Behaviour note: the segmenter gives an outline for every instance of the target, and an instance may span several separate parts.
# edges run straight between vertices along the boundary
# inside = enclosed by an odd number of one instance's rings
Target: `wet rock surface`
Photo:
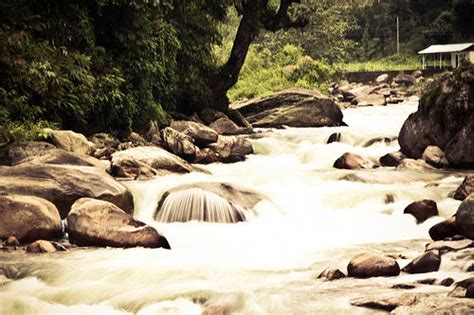
[[[426,200],[416,201],[407,206],[404,210],[404,213],[413,215],[417,219],[417,223],[421,223],[425,221],[429,218],[438,215],[438,210],[436,202],[432,200]]]
[[[357,278],[366,278],[384,276],[395,276],[399,275],[400,271],[399,265],[395,259],[381,255],[377,254],[369,253],[362,253],[353,257],[350,262],[347,268],[349,276]]]

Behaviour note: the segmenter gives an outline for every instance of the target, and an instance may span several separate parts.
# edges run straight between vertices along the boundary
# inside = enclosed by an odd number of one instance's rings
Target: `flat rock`
[[[462,299],[450,297],[446,297],[442,295],[429,295],[431,296],[423,297],[417,299],[418,303],[414,303],[409,305],[401,305],[392,312],[392,314],[410,315],[421,314],[455,314],[466,315],[474,313],[474,301],[467,299]]]
[[[37,141],[26,141],[24,142],[15,142],[10,144],[4,148],[0,149],[0,164],[5,165],[13,166],[19,164],[24,160],[33,157],[39,157],[43,155],[48,153],[50,150],[57,149],[54,145],[49,143]]]
[[[187,173],[197,170],[187,162],[179,157],[169,152],[162,148],[156,147],[148,147],[137,147],[117,152],[112,155],[112,168],[116,172],[122,172],[118,169],[124,169],[123,174],[127,173],[125,169],[130,165],[134,164],[147,166],[149,168],[156,170],[162,170],[174,173]],[[135,175],[131,176],[135,178]]]
[[[399,275],[400,271],[399,265],[395,259],[381,255],[370,253],[362,253],[353,257],[350,262],[347,268],[349,276],[357,278],[364,278],[384,276],[395,276]]]
[[[436,168],[432,166],[423,160],[408,159],[407,157],[407,159],[403,159],[397,167],[397,170],[436,170]]]
[[[381,106],[386,105],[386,99],[384,95],[376,94],[366,94],[364,95],[360,95],[355,98],[355,102],[357,102],[357,106]]]
[[[61,237],[61,221],[59,213],[56,207],[52,203],[45,199],[33,196],[10,195],[0,196],[0,239],[8,238],[7,243],[14,245],[12,237],[23,243],[30,242],[41,239],[51,239]]]
[[[56,165],[40,163],[24,163],[11,167],[5,166],[0,168],[0,189],[9,194],[13,194],[30,195],[40,197],[50,201],[56,206],[63,218],[67,215],[72,204],[78,199],[85,197],[90,197],[109,201],[119,206],[126,211],[131,213],[133,210],[133,197],[129,190],[103,170],[95,167],[63,165]]]
[[[419,303],[421,299],[426,298],[429,294],[417,293],[413,293],[397,294],[393,296],[388,295],[386,296],[381,295],[379,296],[371,296],[354,299],[350,301],[351,305],[390,312],[401,306],[410,306]]]
[[[334,101],[328,97],[317,91],[294,88],[270,95],[270,96],[253,100],[233,106],[240,111],[253,127],[269,127],[280,128],[284,126],[295,127],[312,127],[339,126],[343,125],[342,119],[343,115],[341,111]]]
[[[124,248],[141,246],[142,247],[157,248],[162,247],[170,250],[169,242],[152,227],[142,222],[136,220],[131,216],[115,205],[109,202],[88,198],[82,198],[75,202],[67,218],[67,226],[70,242],[79,246],[118,247]]]
[[[426,248],[424,249],[427,251],[437,250],[456,251],[464,249],[469,247],[473,247],[474,246],[474,242],[473,241],[468,239],[463,239],[465,240],[451,241],[437,241],[427,244]]]

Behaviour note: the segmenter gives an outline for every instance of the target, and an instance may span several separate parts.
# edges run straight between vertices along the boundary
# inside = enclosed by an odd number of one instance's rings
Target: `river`
[[[166,176],[147,181],[123,182],[135,195],[135,217],[156,227],[168,240],[173,250],[135,248],[131,249],[79,249],[64,253],[37,255],[0,253],[0,263],[13,274],[12,279],[0,278],[0,314],[47,314],[51,313],[86,314],[199,314],[208,306],[223,306],[228,312],[245,314],[365,313],[369,310],[352,307],[348,301],[369,291],[383,291],[403,280],[412,280],[419,276],[403,276],[395,278],[375,278],[367,280],[346,279],[330,282],[315,279],[324,268],[331,266],[345,271],[351,256],[363,250],[405,255],[412,258],[421,252],[428,239],[428,229],[443,218],[435,217],[418,226],[412,216],[403,214],[403,209],[412,201],[426,198],[435,200],[443,217],[452,216],[460,203],[446,196],[462,182],[462,173],[435,171],[398,171],[392,168],[356,171],[334,169],[331,164],[346,151],[358,153],[376,162],[382,155],[399,149],[397,141],[388,140],[396,136],[407,116],[416,110],[417,102],[413,100],[402,104],[380,107],[351,108],[344,110],[344,120],[349,127],[262,130],[262,136],[251,140],[255,151],[245,162],[204,166],[212,175],[199,173]],[[153,220],[155,208],[162,194],[168,189],[184,183],[192,183],[198,181],[213,181],[235,183],[255,190],[265,195],[267,199],[256,206],[256,214],[246,222],[234,224],[189,223],[158,223]],[[339,180],[343,176],[353,173],[377,178],[376,183],[364,183]],[[459,267],[444,259],[441,271],[456,278]],[[326,144],[328,137],[335,132],[341,132],[341,142]],[[377,137],[389,138],[369,144]],[[433,292],[446,289],[430,286]],[[400,265],[410,260],[400,259]]]

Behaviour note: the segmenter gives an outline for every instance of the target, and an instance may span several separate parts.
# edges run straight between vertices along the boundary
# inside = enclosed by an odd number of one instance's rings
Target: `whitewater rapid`
[[[199,314],[209,306],[223,306],[227,311],[243,314],[279,314],[367,312],[349,306],[348,299],[368,287],[384,289],[391,280],[375,278],[364,282],[347,279],[328,284],[314,279],[327,266],[345,269],[351,256],[364,249],[388,253],[416,254],[422,250],[427,240],[429,227],[456,212],[459,202],[447,197],[463,180],[462,174],[436,171],[397,171],[393,168],[356,171],[333,169],[332,164],[344,152],[358,153],[376,162],[385,154],[399,149],[396,137],[406,117],[416,110],[417,102],[413,100],[402,104],[380,107],[351,108],[344,110],[344,120],[349,127],[259,130],[259,135],[251,138],[255,153],[243,162],[231,164],[214,164],[203,167],[212,174],[197,173],[165,176],[153,180],[123,182],[134,194],[136,218],[154,226],[168,239],[173,250],[135,248],[131,249],[79,249],[68,253],[34,256],[23,254],[0,254],[0,264],[9,269],[13,279],[0,279],[0,314],[77,313],[92,314]],[[234,183],[262,193],[266,198],[256,206],[256,214],[247,221],[235,224],[219,224],[195,222],[181,223],[159,223],[154,220],[157,204],[164,192],[178,185],[204,181]],[[436,201],[441,214],[418,225],[412,216],[403,214],[403,210],[411,201],[429,198]],[[377,177],[377,183],[361,183],[339,180],[343,176],[354,173]],[[328,137],[335,132],[342,133],[340,142],[326,144]],[[459,270],[451,266],[444,271],[454,277]]]

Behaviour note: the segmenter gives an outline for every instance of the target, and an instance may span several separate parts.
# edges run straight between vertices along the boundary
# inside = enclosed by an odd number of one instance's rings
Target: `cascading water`
[[[163,201],[159,211],[156,216],[156,221],[169,223],[176,222],[181,222],[196,221],[218,223],[235,223],[245,221],[245,215],[243,209],[233,205],[225,199],[214,193],[206,191],[200,188],[190,188],[185,190],[173,192],[167,195]]]
[[[344,120],[350,127],[289,129],[266,131],[252,141],[256,153],[243,162],[232,164],[213,164],[205,167],[213,174],[198,173],[164,176],[154,180],[125,182],[134,194],[137,218],[154,226],[167,237],[173,250],[149,249],[81,249],[65,254],[30,256],[19,254],[0,254],[0,261],[11,279],[0,278],[0,314],[43,313],[198,314],[208,307],[224,307],[226,311],[244,314],[280,314],[368,312],[349,306],[349,299],[366,290],[383,290],[397,280],[375,278],[361,282],[351,279],[332,282],[319,282],[314,278],[327,266],[344,269],[353,254],[367,250],[414,255],[422,251],[430,227],[443,218],[434,216],[418,226],[412,216],[403,214],[403,209],[412,201],[426,198],[435,200],[442,216],[447,217],[455,212],[460,203],[446,196],[462,182],[462,174],[443,172],[397,171],[393,168],[380,168],[372,170],[338,170],[331,167],[334,161],[345,152],[354,152],[375,161],[382,155],[400,149],[394,140],[405,118],[416,109],[416,101],[399,105],[348,109],[344,111]],[[171,193],[167,196],[190,204],[180,209],[199,206],[189,222],[164,223],[155,221],[157,205],[165,193],[178,186],[198,182],[215,182],[237,184],[267,196],[251,207],[256,213],[238,224],[220,224],[201,222],[206,202],[213,204],[219,213],[230,211],[229,204],[220,194],[194,189]],[[171,198],[169,205],[164,202],[158,221],[181,221],[182,213],[171,211],[173,202]],[[457,280],[459,270],[452,264],[444,263],[441,268],[448,275]],[[333,132],[341,132],[341,142],[325,144]],[[349,174],[364,179],[358,181],[340,180]],[[405,279],[417,279],[415,274]],[[371,141],[381,137],[383,141]]]

